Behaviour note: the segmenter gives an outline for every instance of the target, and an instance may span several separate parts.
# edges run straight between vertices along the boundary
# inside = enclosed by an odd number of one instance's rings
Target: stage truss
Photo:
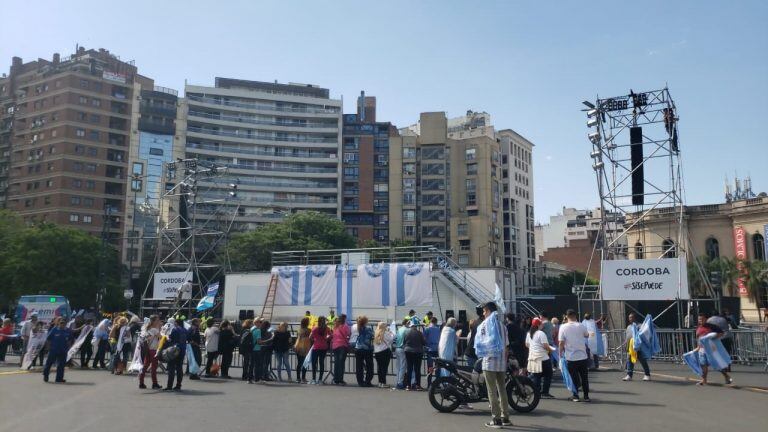
[[[141,297],[141,311],[143,317],[145,309],[165,309],[171,312],[184,311],[190,316],[199,299],[203,296],[209,284],[220,281],[225,271],[231,270],[226,244],[240,206],[236,198],[236,186],[231,186],[229,192],[220,185],[227,180],[228,172],[226,167],[195,159],[181,159],[164,164],[165,191],[160,199],[158,213],[159,220],[156,240],[156,253],[152,271]],[[192,299],[159,300],[148,298],[156,273],[191,272],[193,279]]]

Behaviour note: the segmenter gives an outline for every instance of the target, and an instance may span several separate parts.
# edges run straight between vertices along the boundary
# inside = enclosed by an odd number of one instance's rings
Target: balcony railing
[[[337,173],[336,167],[267,167],[251,165],[228,163],[223,164],[229,168],[259,171],[284,172],[309,173]]]
[[[254,140],[265,140],[274,141],[293,142],[316,143],[337,143],[337,138],[324,138],[302,137],[280,137],[269,135],[248,134],[209,129],[195,126],[188,126],[187,131],[191,132],[214,135],[223,136]]]
[[[220,114],[215,114],[199,112],[190,110],[189,116],[199,117],[203,118],[241,123],[258,125],[281,126],[303,128],[336,128],[338,124],[334,123],[313,122],[299,123],[290,123],[274,121],[258,120],[246,117],[232,116]]]
[[[187,148],[207,150],[221,152],[266,156],[279,157],[297,157],[306,158],[329,159],[336,163],[335,153],[327,153],[317,152],[301,151],[282,154],[277,152],[261,151],[254,149],[243,149],[235,147],[225,146],[217,146],[193,143],[187,143]]]
[[[272,105],[232,101],[227,101],[220,99],[199,96],[191,95],[187,95],[187,100],[210,104],[260,110],[283,112],[298,113],[325,114],[336,114],[340,113],[340,108],[322,108],[304,107],[300,108],[294,107],[280,107]]]

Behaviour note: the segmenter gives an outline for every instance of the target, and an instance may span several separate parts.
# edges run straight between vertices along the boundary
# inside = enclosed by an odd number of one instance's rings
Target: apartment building
[[[185,86],[185,102],[182,106],[178,131],[185,143],[186,157],[209,161],[229,168],[230,178],[226,183],[209,183],[208,199],[227,200],[231,181],[237,184],[237,201],[221,204],[237,208],[235,230],[251,229],[258,225],[279,220],[294,211],[313,210],[340,217],[341,158],[342,101],[329,97],[329,90],[313,85],[289,83],[284,84],[225,78],[216,78],[214,87],[190,85]]]
[[[449,133],[448,120],[443,112],[422,113],[418,123],[400,130],[400,137],[390,137],[390,238],[404,240],[423,245],[430,245],[446,250],[451,249],[458,264],[478,267],[501,266],[501,203],[500,198],[501,170],[499,145],[491,133],[455,129]]]
[[[3,109],[0,119],[2,155],[10,156],[8,175],[7,206],[29,223],[45,221],[80,229],[95,235],[106,235],[115,245],[122,232],[125,210],[129,137],[136,82],[151,86],[151,80],[138,75],[134,63],[123,61],[105,49],[90,50],[80,47],[75,54],[64,58],[55,53],[50,61],[42,59],[25,63],[18,57],[13,58],[10,72],[0,83],[0,97]],[[0,172],[5,172],[0,162]]]
[[[376,122],[376,97],[366,96],[362,91],[356,103],[356,114],[345,114],[343,118],[342,197],[342,218],[349,233],[360,241],[373,240],[385,245],[390,239],[389,214],[389,157],[390,135],[397,135],[397,130],[388,122]]]

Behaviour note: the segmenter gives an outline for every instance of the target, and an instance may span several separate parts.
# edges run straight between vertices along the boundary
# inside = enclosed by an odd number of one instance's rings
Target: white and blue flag
[[[699,353],[697,348],[692,351],[688,352],[683,355],[683,359],[686,364],[695,374],[699,376],[703,376],[703,371],[699,362]]]
[[[731,358],[721,341],[717,336],[717,333],[712,332],[700,338],[699,341],[702,347],[707,360],[711,368],[719,371],[727,368],[731,363]]]
[[[209,309],[213,307],[216,294],[217,294],[219,286],[218,282],[209,285],[207,289],[206,294],[199,302],[196,309],[197,311],[201,311]]]
[[[275,296],[275,305],[286,306],[312,306],[326,306],[334,304],[336,287],[335,278],[336,265],[313,265],[311,266],[282,266],[273,268],[271,273],[277,277],[277,288]]]

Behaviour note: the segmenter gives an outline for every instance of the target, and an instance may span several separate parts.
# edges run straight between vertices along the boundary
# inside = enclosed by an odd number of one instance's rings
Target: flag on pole
[[[307,370],[311,368],[313,351],[313,347],[311,347],[307,354],[302,366],[303,369]]]
[[[201,311],[206,310],[212,308],[214,304],[214,300],[217,293],[219,287],[219,283],[218,282],[208,285],[206,294],[199,302],[196,309],[197,311]]]
[[[660,345],[651,314],[646,314],[644,321],[634,335],[634,349],[642,354],[645,359],[651,359],[653,355],[658,354],[661,350]]]

